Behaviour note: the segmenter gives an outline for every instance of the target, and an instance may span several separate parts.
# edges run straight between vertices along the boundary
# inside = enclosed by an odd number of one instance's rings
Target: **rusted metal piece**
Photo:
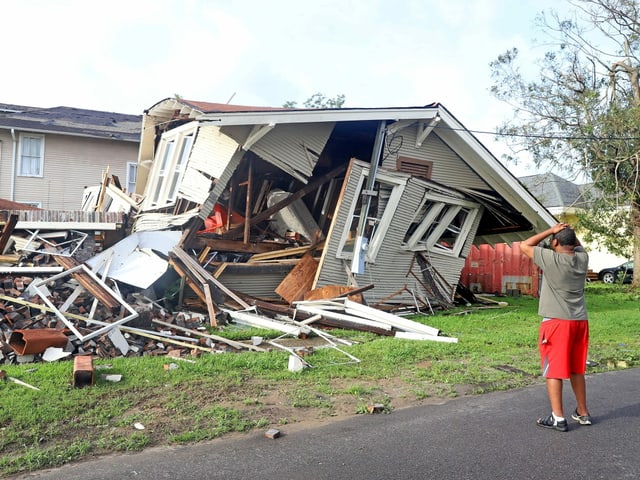
[[[43,353],[47,348],[52,347],[64,348],[67,344],[68,338],[63,331],[52,328],[44,328],[40,329],[27,329],[23,330],[19,329],[12,331],[8,343],[18,355],[38,354]]]
[[[93,385],[94,381],[94,376],[93,357],[89,355],[81,355],[74,358],[73,382],[73,386],[78,388]]]

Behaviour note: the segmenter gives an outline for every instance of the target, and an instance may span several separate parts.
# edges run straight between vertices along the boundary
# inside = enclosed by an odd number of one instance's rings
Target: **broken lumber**
[[[266,350],[257,346],[251,345],[246,344],[222,337],[213,334],[205,333],[182,327],[155,319],[151,322],[181,331],[192,334],[200,336],[221,342],[225,343],[238,349],[246,348],[252,350],[261,352],[265,352]]]

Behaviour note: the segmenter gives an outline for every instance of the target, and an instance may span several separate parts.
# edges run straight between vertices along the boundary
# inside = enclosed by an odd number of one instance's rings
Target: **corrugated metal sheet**
[[[506,294],[513,290],[517,290],[522,294],[538,296],[541,271],[530,259],[520,252],[520,242],[515,242],[510,246],[504,243],[500,243],[493,246],[486,244],[472,247],[470,254],[467,258],[461,276],[461,283],[475,293],[485,293]]]
[[[399,155],[433,162],[432,180],[454,188],[459,187],[478,189],[491,189],[488,185],[454,152],[433,132],[426,138],[421,147],[416,148],[415,143],[417,135],[417,123],[399,131],[394,136],[387,138],[388,148],[396,151],[393,146],[398,145],[397,153],[393,155],[387,155],[383,163],[383,167],[390,170],[396,170],[396,160]]]

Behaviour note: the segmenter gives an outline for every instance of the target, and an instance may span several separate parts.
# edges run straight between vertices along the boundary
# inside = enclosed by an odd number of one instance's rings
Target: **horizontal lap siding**
[[[325,245],[321,261],[318,268],[316,287],[321,287],[329,285],[347,285],[348,281],[344,265],[344,260],[336,257],[342,234],[344,230],[348,215],[349,207],[354,201],[359,178],[363,170],[363,166],[358,163],[352,163],[349,171],[344,181],[349,183],[343,185],[343,189],[340,202],[336,209],[335,214]]]
[[[454,188],[459,187],[477,189],[489,189],[488,185],[454,152],[433,131],[418,149],[415,145],[417,126],[413,125],[399,131],[395,136],[395,140],[390,139],[386,141],[398,142],[398,137],[402,139],[401,145],[396,155],[389,155],[384,159],[383,168],[396,171],[396,162],[398,155],[433,162],[432,179],[434,181]]]
[[[205,174],[215,178],[230,178],[230,174],[236,169],[235,165],[229,174],[228,170],[234,155],[238,150],[237,142],[221,132],[218,126],[204,125],[199,128],[179,190],[180,196],[188,200],[201,204],[206,203],[212,182]],[[213,205],[206,210],[207,215],[212,211]]]
[[[408,273],[413,262],[414,254],[401,248],[404,237],[422,198],[424,190],[418,183],[409,179],[395,214],[394,219],[387,231],[382,245],[378,253],[374,264],[366,263],[365,274],[356,276],[359,286],[374,284],[374,288],[364,294],[368,301],[375,302],[393,295],[392,301],[412,301],[412,295],[406,291],[394,296],[399,290],[406,286],[410,290],[422,294],[423,290],[418,281]],[[326,250],[317,283],[317,287],[329,285],[346,285],[348,281],[345,264],[350,267],[350,262],[336,257],[337,248],[347,219],[348,207],[355,197],[358,178],[363,169],[360,165],[354,164],[351,176],[333,227],[333,232],[327,241]]]
[[[235,152],[239,147],[237,142],[231,138],[221,133],[219,127],[215,126],[205,125],[199,128],[197,134],[189,159],[188,166],[210,175],[215,178],[220,178],[229,161]]]
[[[127,162],[137,163],[138,151],[138,143],[48,134],[44,136],[44,177],[16,177],[14,200],[22,203],[41,202],[41,208],[56,210],[79,210],[82,205],[83,190],[86,186],[99,185],[102,180],[102,174],[107,172],[118,177],[123,184],[126,179]],[[4,162],[2,174],[8,179],[11,175],[10,171],[3,170],[6,164]]]
[[[289,272],[293,269],[294,265],[282,265],[282,267],[266,273],[262,272],[258,275],[253,274],[248,267],[244,273],[241,269],[228,268],[217,278],[225,287],[234,291],[238,291],[244,294],[259,298],[268,299],[280,299],[278,295],[274,292],[278,286],[284,279]]]
[[[324,147],[334,127],[334,123],[320,123],[314,124],[277,125],[254,145],[249,150],[269,162],[288,172],[292,171],[307,178],[311,177],[318,158]],[[312,150],[309,153],[306,149]]]

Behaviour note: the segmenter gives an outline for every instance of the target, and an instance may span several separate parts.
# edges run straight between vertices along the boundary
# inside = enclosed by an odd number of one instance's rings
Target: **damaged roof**
[[[141,129],[141,115],[136,115],[83,109],[63,106],[48,108],[34,107],[0,103],[0,129],[14,129],[42,133],[51,133],[109,139],[131,142],[139,142]]]
[[[478,231],[475,244],[519,241],[528,237],[532,231],[540,231],[555,223],[555,218],[485,146],[440,103],[432,103],[424,106],[369,108],[296,109],[232,105],[188,100],[177,98],[166,98],[145,111],[145,125],[150,121],[155,125],[164,125],[169,129],[178,122],[197,121],[202,125],[208,124],[217,126],[233,136],[234,128],[250,128],[252,133],[239,141],[243,150],[251,149],[254,140],[276,126],[303,124],[336,124],[335,131],[348,132],[350,143],[357,136],[372,145],[377,123],[383,120],[389,133],[393,134],[411,125],[417,125],[419,133],[415,139],[417,149],[433,131],[438,138],[473,170],[485,187],[464,193],[475,195],[477,200],[482,200],[488,211],[492,213],[492,221],[487,214]],[[309,173],[298,171],[299,179],[310,178]],[[490,194],[491,198],[480,199],[485,194]],[[446,174],[450,177],[456,175],[453,171]],[[509,218],[506,223],[500,219]]]

